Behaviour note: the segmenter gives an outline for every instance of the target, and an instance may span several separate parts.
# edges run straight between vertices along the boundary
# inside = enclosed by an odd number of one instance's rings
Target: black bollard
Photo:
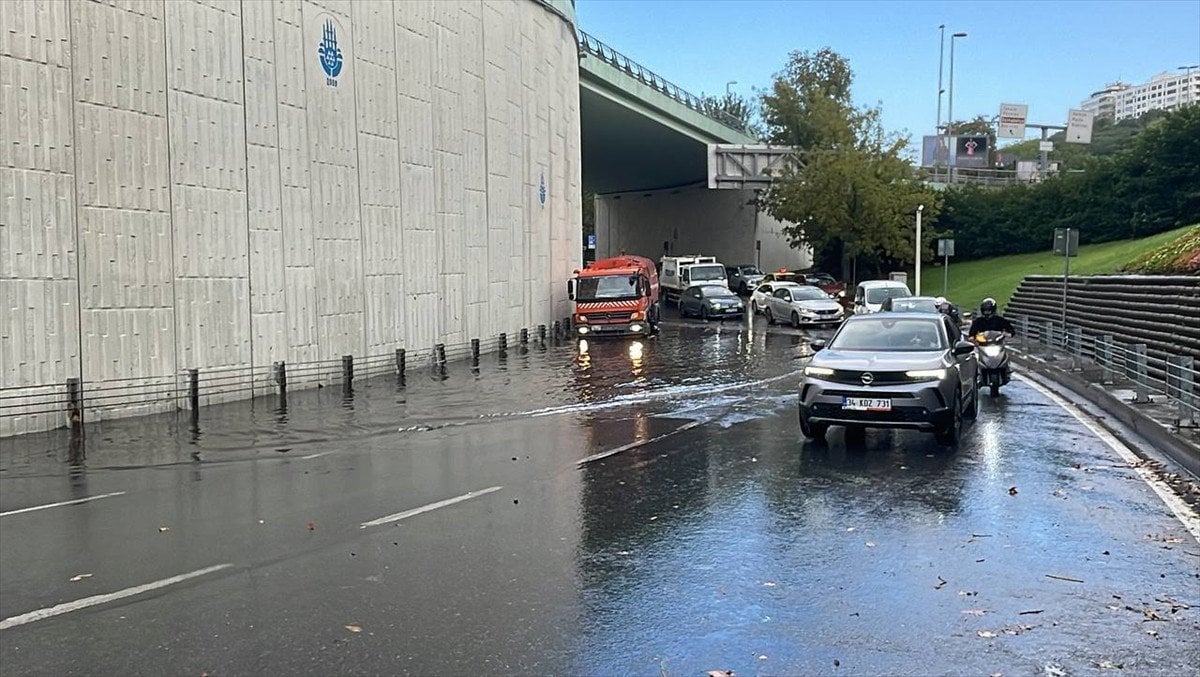
[[[354,376],[353,359],[353,355],[345,355],[342,357],[343,377],[343,389],[348,391],[352,389],[352,384]]]
[[[522,345],[526,345],[528,342],[528,328],[521,328],[519,335],[519,343]]]
[[[279,361],[274,363],[274,379],[278,386],[280,397],[286,397],[287,384],[286,365],[284,361]]]
[[[507,356],[507,337],[506,333],[500,333],[498,337],[498,356],[503,359]]]
[[[193,424],[197,424],[199,416],[199,369],[193,368],[188,370],[188,396]]]
[[[471,349],[472,365],[478,368],[480,355],[480,340],[474,337],[471,341]]]
[[[70,426],[73,430],[81,428],[83,423],[82,388],[80,378],[68,378],[66,383],[68,394],[68,418]]]
[[[405,349],[401,348],[395,350],[396,372],[402,384],[405,378],[406,364],[406,353]]]

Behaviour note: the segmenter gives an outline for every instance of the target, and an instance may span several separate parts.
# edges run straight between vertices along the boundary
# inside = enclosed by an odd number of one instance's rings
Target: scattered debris
[[[658,516],[652,516],[650,519],[650,521],[654,521],[658,519]]]
[[[1078,583],[1083,583],[1086,581],[1070,577],[1052,574],[1046,574],[1046,577],[1052,579]]]
[[[849,527],[845,530],[848,532],[853,532],[857,529],[854,527]]]
[[[1154,609],[1147,608],[1142,611],[1146,621],[1165,621],[1166,619],[1157,613]]]
[[[947,581],[942,578],[943,577],[938,576],[938,583],[933,586],[935,590],[939,590],[947,584]]]
[[[1045,676],[1050,677],[1067,677],[1068,673],[1064,669],[1059,666],[1051,664],[1046,664],[1044,667]]]
[[[993,638],[997,637],[997,634],[991,631],[981,630],[976,633],[979,637],[984,638]]]
[[[839,660],[835,658],[833,661],[833,664],[835,668],[840,667],[840,662]]]
[[[166,526],[160,526],[158,529],[159,533],[162,533],[170,531],[170,528]]]
[[[1033,610],[1020,611],[1018,615],[1029,615],[1040,614],[1044,612],[1044,609],[1035,609]]]
[[[620,556],[627,556],[632,554],[631,551],[625,550],[621,550],[623,551],[618,551],[616,554]]]
[[[776,583],[772,581],[767,581],[763,583],[764,588],[765,587],[776,587]]]
[[[346,630],[352,633],[362,633],[362,627],[358,624],[354,623],[350,624],[344,626]]]
[[[1100,662],[1092,661],[1093,665],[1101,669],[1123,669],[1123,664],[1105,660]]]
[[[765,655],[759,655],[758,658],[758,660],[767,660],[769,656]]]
[[[986,615],[987,611],[983,609],[968,609],[966,610],[962,610],[961,614],[968,615],[977,616],[981,616]]]
[[[1013,486],[1009,488],[1008,493],[1011,495],[1016,495],[1018,494],[1018,490],[1016,486]]]
[[[876,547],[876,543],[872,541],[868,541],[865,543],[866,547]]]
[[[86,573],[84,574],[79,574],[70,578],[69,581],[72,582],[77,582],[87,578],[93,577],[93,573]]]
[[[706,673],[706,677],[734,677],[735,673],[733,670],[711,670]]]
[[[1154,630],[1145,630],[1146,634],[1157,639],[1159,639],[1159,635],[1158,631]]]
[[[1174,614],[1181,610],[1187,610],[1191,608],[1189,605],[1172,599],[1168,597],[1155,598],[1158,602],[1169,605],[1171,608],[1171,613]]]
[[[956,593],[960,596],[977,596],[979,592],[973,591],[960,590]]]
[[[315,530],[315,522],[313,521],[308,521],[307,524],[307,529],[311,531]]]
[[[752,456],[751,461],[752,462],[756,463],[757,462],[757,458]]]

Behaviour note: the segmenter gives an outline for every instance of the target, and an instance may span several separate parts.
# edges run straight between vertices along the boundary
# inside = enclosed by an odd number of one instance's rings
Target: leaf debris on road
[[[943,577],[938,576],[938,583],[933,586],[935,590],[939,590],[947,584],[947,581],[942,578]]]
[[[348,624],[344,626],[346,630],[350,631],[352,633],[362,633],[362,627],[356,623],[351,623],[353,624]]]
[[[1065,576],[1053,574],[1046,574],[1045,576],[1052,579],[1078,583],[1083,583],[1086,581],[1083,580]]]
[[[69,581],[72,582],[77,582],[87,578],[93,577],[93,573],[85,573],[83,574],[79,574],[70,578]]]

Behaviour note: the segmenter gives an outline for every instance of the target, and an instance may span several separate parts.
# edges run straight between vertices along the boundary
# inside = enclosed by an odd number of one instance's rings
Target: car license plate
[[[866,398],[844,397],[843,402],[843,410],[890,412],[892,408],[891,400],[886,398]]]
[[[740,312],[737,308],[732,307],[723,309],[723,312],[729,314]]]

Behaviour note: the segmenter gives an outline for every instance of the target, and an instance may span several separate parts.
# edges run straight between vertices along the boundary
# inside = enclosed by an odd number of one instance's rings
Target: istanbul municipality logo
[[[338,47],[336,30],[334,24],[331,20],[326,20],[322,32],[322,37],[317,50],[319,61],[326,76],[326,85],[337,88],[337,78],[342,70],[343,62],[342,50]]]

